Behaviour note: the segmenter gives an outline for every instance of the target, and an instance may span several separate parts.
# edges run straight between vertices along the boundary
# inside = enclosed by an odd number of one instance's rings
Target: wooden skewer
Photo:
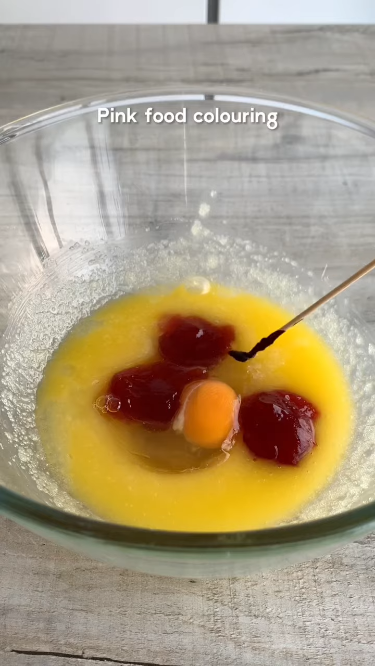
[[[270,346],[284,333],[300,322],[330,300],[340,294],[350,286],[363,277],[375,268],[375,259],[369,263],[332,290],[284,325],[283,327],[273,332],[266,337],[261,339],[249,352],[237,351],[234,350],[229,352],[229,355],[239,362],[245,362],[255,357],[257,353],[266,349]]]

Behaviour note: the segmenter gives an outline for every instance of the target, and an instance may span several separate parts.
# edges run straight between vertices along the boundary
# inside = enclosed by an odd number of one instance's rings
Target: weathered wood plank
[[[159,87],[166,83],[190,84],[207,83],[240,86],[246,89],[259,89],[321,102],[372,117],[375,98],[373,82],[375,55],[375,28],[371,26],[336,27],[332,26],[38,26],[2,26],[0,30],[0,122],[4,123],[39,109],[83,96],[121,89]]]
[[[109,666],[134,666],[134,662],[132,663],[117,660],[91,659],[84,657],[65,656],[64,654],[54,655],[42,653],[30,655],[14,652],[0,654],[2,666],[96,666],[100,665]],[[139,664],[136,666],[154,666],[149,664]]]
[[[215,581],[189,581],[145,576],[108,567],[72,554],[40,539],[7,521],[2,522],[0,556],[0,653],[6,650],[53,652],[124,661],[181,666],[211,666],[215,664],[230,666],[268,666],[276,661],[278,666],[349,666],[373,663],[373,620],[375,600],[374,536],[350,545],[329,557],[286,570],[244,579]],[[21,658],[13,663],[23,666]]]

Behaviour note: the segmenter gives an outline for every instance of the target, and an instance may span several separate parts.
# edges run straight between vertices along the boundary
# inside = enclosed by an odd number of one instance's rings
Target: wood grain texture
[[[92,658],[87,657],[83,654],[79,655],[68,655],[64,653],[42,653],[44,652],[34,653],[7,652],[3,654],[1,662],[2,666],[101,666],[99,665],[116,666],[120,665],[123,666],[154,666],[153,664],[149,664],[142,662],[129,662],[121,660],[115,660],[103,658]]]
[[[280,572],[239,580],[211,581],[183,581],[150,577],[110,568],[69,553],[33,535],[9,521],[0,520],[0,665],[7,666],[94,666],[101,663],[176,666],[356,666],[373,666],[375,653],[373,623],[375,600],[374,536],[350,545],[327,558]],[[306,27],[190,26],[29,27],[0,27],[0,124],[39,109],[81,96],[119,89],[155,87],[167,83],[225,83],[309,99],[370,117],[375,116],[375,27]],[[366,245],[366,232],[358,240],[358,251]]]
[[[280,666],[349,666],[373,663],[374,650],[372,629],[375,597],[374,541],[369,537],[361,543],[355,543],[328,557],[280,572],[243,579],[216,581],[193,581],[144,576],[108,567],[69,553],[26,532],[12,523],[3,522],[0,554],[0,591],[2,612],[0,642],[0,663],[33,666],[53,663],[48,656],[14,655],[23,652],[55,653],[101,659],[180,666],[212,666],[270,666],[273,662]]]
[[[372,117],[375,99],[373,81],[375,57],[375,27],[290,26],[70,26],[2,26],[0,30],[0,122],[4,123],[41,108],[100,92],[136,88],[147,88],[167,83],[193,84],[198,82],[231,84],[288,95],[293,95],[316,102],[321,102]]]

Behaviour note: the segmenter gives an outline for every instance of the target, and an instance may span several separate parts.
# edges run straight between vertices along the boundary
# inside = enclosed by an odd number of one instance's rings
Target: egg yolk
[[[206,448],[219,448],[225,443],[230,443],[230,438],[238,429],[237,419],[239,407],[239,398],[230,386],[218,380],[204,380],[187,386],[181,396],[181,408],[174,422],[174,429],[181,432],[190,443]]]

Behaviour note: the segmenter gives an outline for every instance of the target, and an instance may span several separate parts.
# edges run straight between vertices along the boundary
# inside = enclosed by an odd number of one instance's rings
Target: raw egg
[[[232,437],[238,431],[238,414],[240,402],[239,398],[230,386],[220,381],[211,379],[192,383],[185,388],[181,397],[181,407],[175,419],[173,427],[184,435],[187,441],[198,446],[211,449],[223,447],[223,445],[230,445]]]

